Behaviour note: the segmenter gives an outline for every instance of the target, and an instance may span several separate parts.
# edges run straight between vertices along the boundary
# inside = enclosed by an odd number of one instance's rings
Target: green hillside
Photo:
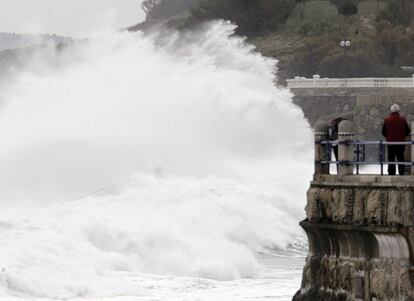
[[[323,59],[323,54],[327,55],[342,56],[343,50],[339,44],[342,39],[346,39],[352,41],[351,53],[362,50],[366,47],[366,43],[372,40],[376,36],[377,13],[377,0],[368,0],[358,3],[358,14],[347,18],[338,14],[337,8],[328,1],[316,0],[308,0],[304,5],[300,4],[295,7],[285,25],[278,31],[262,36],[251,38],[250,42],[256,45],[258,50],[265,55],[277,58],[280,62],[280,77],[282,81],[286,78],[297,76],[311,76],[317,73],[325,74],[317,66]],[[400,71],[390,67],[391,70],[382,71],[387,75],[397,74],[402,75]],[[385,9],[385,2],[380,0],[379,5],[380,9]],[[346,75],[340,72],[344,70],[337,70],[336,76],[341,77]],[[298,66],[299,62],[309,66]],[[345,62],[337,62],[340,64]]]
[[[181,30],[193,27],[204,21],[214,19],[228,19],[238,25],[237,34],[247,36],[249,42],[255,45],[262,54],[279,59],[279,77],[281,84],[288,78],[299,76],[311,77],[314,73],[326,77],[411,76],[400,66],[414,66],[414,0],[408,0],[257,0],[253,1],[233,0],[159,0],[153,9],[154,13],[149,13],[146,23],[142,24],[134,29],[149,26],[154,23],[164,22]],[[349,2],[357,8],[357,14],[345,16],[339,13],[339,6]],[[348,40],[353,43],[347,50],[347,56],[340,44],[341,40]],[[169,14],[172,6],[175,10],[173,15]]]

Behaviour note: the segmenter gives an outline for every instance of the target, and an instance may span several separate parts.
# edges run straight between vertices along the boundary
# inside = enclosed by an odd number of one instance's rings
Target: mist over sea
[[[276,61],[261,56],[241,38],[233,35],[235,26],[225,22],[212,22],[193,32],[115,33],[72,44],[55,52],[38,53],[26,61],[25,69],[17,71],[2,92],[0,107],[0,234],[0,299],[9,300],[199,300],[289,300],[299,287],[306,246],[298,223],[304,216],[305,195],[312,169],[312,135],[300,109],[294,105],[289,90],[275,87]]]

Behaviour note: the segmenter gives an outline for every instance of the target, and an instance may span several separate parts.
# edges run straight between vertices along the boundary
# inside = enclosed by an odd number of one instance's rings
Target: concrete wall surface
[[[363,140],[378,140],[381,136],[381,128],[385,116],[390,113],[390,106],[394,103],[400,104],[401,112],[410,121],[414,121],[414,88],[321,88],[317,89],[309,88],[303,89],[292,89],[294,96],[294,103],[301,107],[305,116],[312,126],[320,119],[324,120],[329,122],[336,117],[345,115],[353,119],[356,126],[356,134],[358,139]]]

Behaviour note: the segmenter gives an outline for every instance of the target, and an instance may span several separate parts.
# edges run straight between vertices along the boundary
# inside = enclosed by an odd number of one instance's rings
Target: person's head
[[[400,112],[400,108],[398,104],[393,104],[390,109],[392,113],[396,113]]]

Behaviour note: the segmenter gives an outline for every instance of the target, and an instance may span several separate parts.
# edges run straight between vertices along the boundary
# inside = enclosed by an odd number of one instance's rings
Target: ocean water
[[[274,265],[268,273],[256,279],[243,279],[225,282],[206,279],[192,278],[181,278],[147,274],[125,273],[121,273],[114,275],[111,281],[116,281],[128,284],[137,288],[134,290],[130,290],[128,294],[114,294],[104,297],[80,297],[72,298],[69,300],[75,300],[108,301],[112,300],[123,301],[127,300],[131,301],[164,300],[253,300],[275,300],[290,301],[300,285],[301,268],[303,264],[302,260],[292,259],[287,261],[284,259],[273,259]],[[21,297],[9,295],[5,297],[0,297],[0,300],[34,300],[38,301],[53,300],[58,300],[56,299],[27,297]]]
[[[0,220],[0,299],[12,300],[289,300],[299,287],[306,248],[305,239],[298,223],[304,216],[305,195],[312,168],[312,135],[300,109],[293,105],[290,91],[275,86],[277,62],[259,55],[244,39],[234,36],[234,26],[225,22],[213,22],[191,32],[116,33],[103,35],[53,51],[34,53],[14,75],[1,93],[0,116],[0,206],[2,213]]]

